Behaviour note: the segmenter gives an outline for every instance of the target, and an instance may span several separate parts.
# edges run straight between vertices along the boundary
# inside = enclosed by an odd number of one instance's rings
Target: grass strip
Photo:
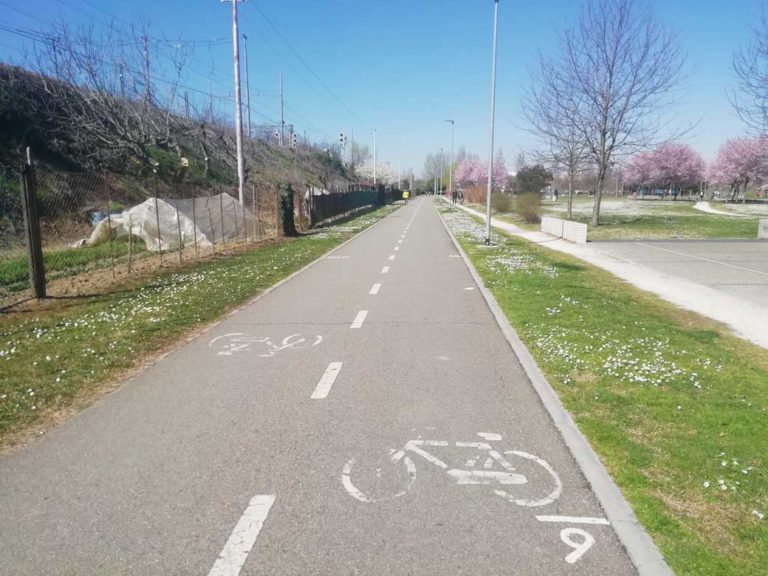
[[[687,201],[637,200],[607,197],[603,199],[599,227],[589,227],[589,239],[594,240],[652,239],[756,239],[760,215],[738,217],[706,213],[694,208],[693,204]],[[589,224],[591,217],[592,198],[578,198],[574,203],[573,221]],[[542,203],[542,214],[566,219],[566,202],[562,198],[556,203],[546,201]],[[515,213],[495,213],[494,217],[529,230],[539,230],[539,224],[528,224]]]
[[[40,422],[44,422],[75,403],[84,404],[101,389],[144,359],[193,330],[220,317],[223,313],[271,286],[371,225],[393,211],[396,207],[385,207],[338,223],[318,233],[259,246],[252,251],[163,274],[134,286],[98,296],[69,300],[54,308],[43,311],[0,315],[0,445],[7,444],[19,433]]]
[[[768,355],[765,350],[732,336],[720,325],[675,307],[581,261],[514,238],[500,236],[496,248],[481,248],[485,234],[481,224],[466,214],[447,209],[443,215],[497,301],[625,495],[677,575],[700,576],[750,575],[764,573],[768,562]]]

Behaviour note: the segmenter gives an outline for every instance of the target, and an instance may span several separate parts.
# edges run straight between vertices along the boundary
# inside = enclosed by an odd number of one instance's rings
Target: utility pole
[[[247,135],[250,141],[252,135],[251,106],[251,97],[250,92],[249,71],[248,56],[247,39],[247,35],[243,33],[245,57],[246,79],[247,120]]]
[[[279,145],[282,147],[284,143],[284,128],[285,124],[284,117],[284,97],[283,76],[282,69],[280,72],[280,99],[281,119],[280,134],[279,141]]]
[[[145,79],[145,106],[148,106],[151,101],[151,89],[150,66],[149,43],[149,39],[146,28],[142,36],[143,44],[144,71]]]
[[[220,0],[223,2],[229,1],[232,3],[233,37],[233,58],[236,108],[235,113],[237,156],[239,202],[244,203],[245,163],[243,145],[242,112],[239,49],[238,18],[237,5],[240,0]]]
[[[185,109],[185,118],[189,120],[190,113],[189,102],[189,98],[188,91],[185,91],[184,95]]]
[[[496,83],[496,67],[498,35],[498,20],[499,0],[494,0],[494,16],[493,39],[492,66],[491,97],[490,143],[486,203],[486,224],[485,245],[491,245],[491,199],[493,176],[493,166],[495,126]]]
[[[453,168],[454,146],[454,135],[455,123],[453,119],[449,119],[445,121],[451,124],[451,150],[450,154],[449,175],[449,195],[452,195],[453,191],[453,173],[452,175]]]

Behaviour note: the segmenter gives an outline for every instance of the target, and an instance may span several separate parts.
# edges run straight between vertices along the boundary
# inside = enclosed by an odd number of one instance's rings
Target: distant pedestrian
[[[458,203],[457,202],[458,195],[455,189],[452,193],[452,203],[454,204]]]
[[[559,191],[556,187],[553,192],[554,201],[557,202],[559,195]]]

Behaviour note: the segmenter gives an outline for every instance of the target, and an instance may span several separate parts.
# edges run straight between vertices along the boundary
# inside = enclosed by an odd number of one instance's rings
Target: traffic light
[[[298,138],[297,134],[294,133],[292,136],[291,145],[294,149],[295,148],[298,146]]]

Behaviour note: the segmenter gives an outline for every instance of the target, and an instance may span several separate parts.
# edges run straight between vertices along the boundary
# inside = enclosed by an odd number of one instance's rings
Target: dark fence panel
[[[312,222],[316,224],[363,207],[376,205],[384,203],[377,192],[373,189],[317,195],[312,196],[311,204]]]

